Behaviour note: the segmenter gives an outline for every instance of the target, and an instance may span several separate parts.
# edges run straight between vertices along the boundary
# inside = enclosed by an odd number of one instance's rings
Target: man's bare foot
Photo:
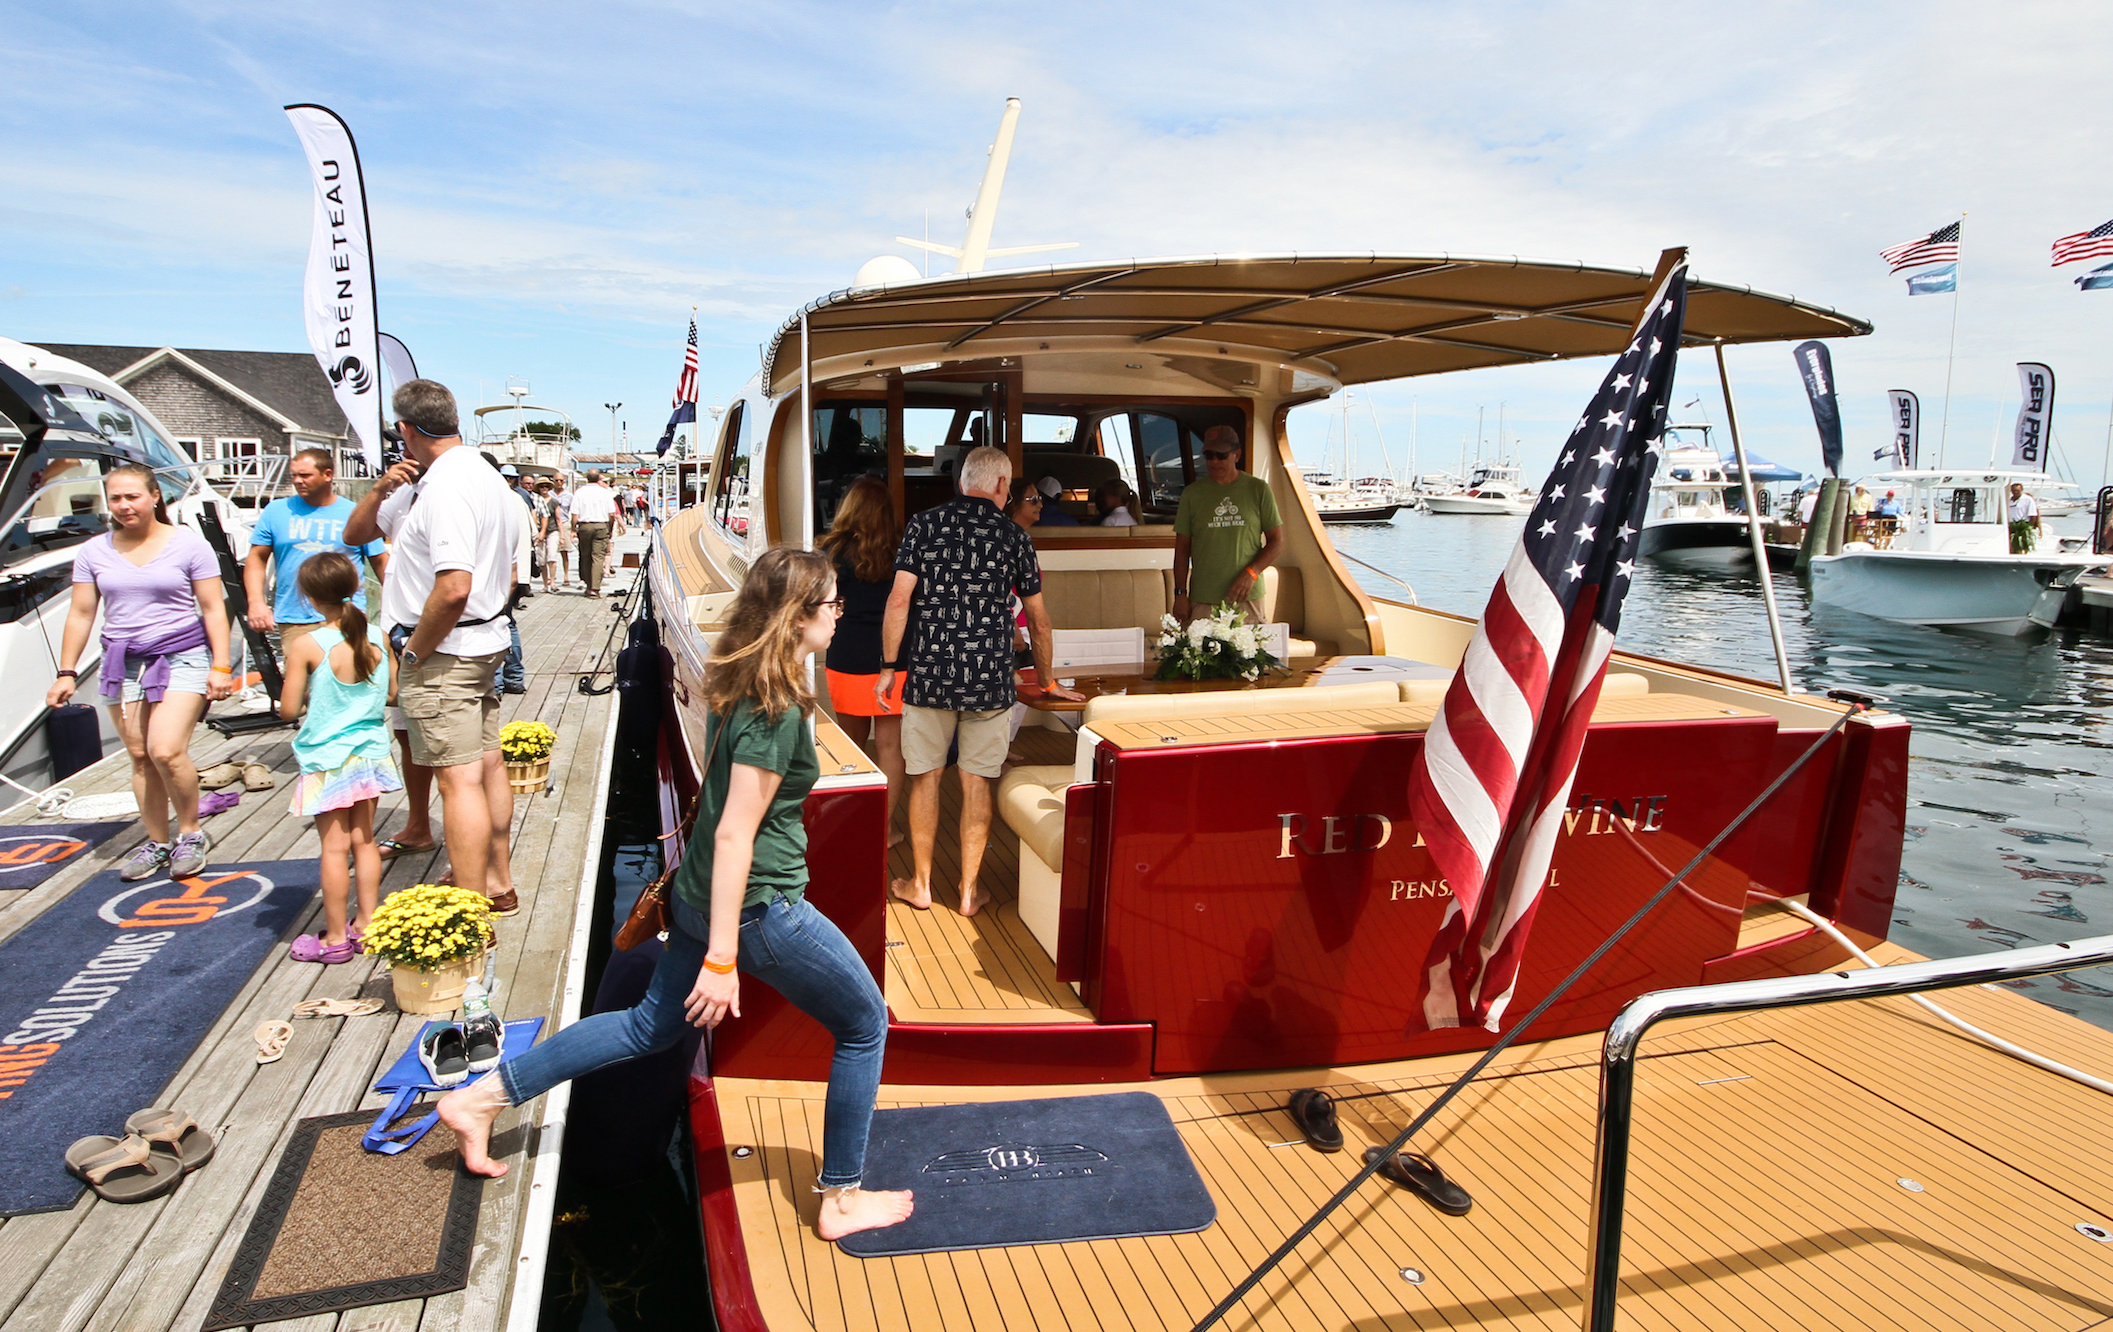
[[[991,899],[989,892],[972,885],[963,887],[959,913],[965,917],[974,917]]]
[[[889,890],[892,897],[919,910],[929,910],[932,904],[930,890],[928,884],[921,889],[910,879],[891,879]]]
[[[474,1174],[495,1178],[505,1175],[509,1166],[492,1160],[487,1152],[493,1122],[509,1106],[498,1075],[494,1073],[444,1095],[436,1106],[439,1117],[457,1136],[465,1168]]]
[[[907,835],[899,831],[890,831],[886,841],[886,849],[890,850],[907,840]]]
[[[870,1191],[855,1187],[824,1190],[817,1222],[817,1233],[824,1241],[833,1241],[857,1232],[896,1225],[909,1218],[914,1209],[912,1191]]]

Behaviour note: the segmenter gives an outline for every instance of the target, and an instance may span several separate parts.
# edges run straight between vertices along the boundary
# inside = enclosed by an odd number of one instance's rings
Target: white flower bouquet
[[[1243,613],[1222,602],[1213,613],[1183,626],[1171,615],[1162,615],[1159,636],[1153,641],[1161,656],[1156,678],[1164,680],[1239,679],[1253,681],[1267,670],[1283,668],[1285,664],[1263,648],[1264,635],[1259,627],[1247,623]]]

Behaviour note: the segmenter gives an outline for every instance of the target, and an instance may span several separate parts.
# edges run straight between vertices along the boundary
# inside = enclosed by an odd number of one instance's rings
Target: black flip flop
[[[1378,1173],[1393,1182],[1414,1191],[1439,1210],[1453,1216],[1465,1216],[1473,1207],[1472,1197],[1465,1189],[1445,1175],[1442,1169],[1428,1157],[1418,1153],[1401,1152],[1379,1167]],[[1374,1146],[1366,1151],[1365,1159],[1368,1164],[1378,1158],[1385,1149]]]
[[[1287,1108],[1291,1118],[1310,1146],[1321,1152],[1337,1152],[1344,1147],[1344,1139],[1331,1098],[1326,1093],[1314,1088],[1306,1088],[1293,1092]]]
[[[146,1140],[155,1154],[171,1159],[185,1174],[199,1169],[211,1160],[217,1147],[216,1140],[188,1115],[178,1111],[161,1108],[148,1108],[135,1113],[126,1122],[127,1131]]]

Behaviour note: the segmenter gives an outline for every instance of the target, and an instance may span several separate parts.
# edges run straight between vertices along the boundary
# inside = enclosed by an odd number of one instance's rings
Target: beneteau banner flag
[[[1874,460],[1891,460],[1894,466],[1910,470],[1916,466],[1919,426],[1919,399],[1911,390],[1888,390],[1893,433],[1890,445],[1873,453]]]
[[[1453,895],[1424,964],[1423,1018],[1432,1029],[1478,1023],[1494,1031],[1512,994],[1631,579],[1653,474],[1664,449],[1664,426],[1684,319],[1685,267],[1680,265],[1653,296],[1633,341],[1611,368],[1552,470],[1410,771],[1409,802],[1416,826]]]
[[[2013,467],[2035,471],[2047,471],[2047,448],[2055,390],[2055,378],[2051,368],[2041,363],[2017,363],[2021,392],[2021,405],[2014,432]]]
[[[356,148],[348,127],[336,114],[321,106],[298,104],[284,107],[311,165],[315,200],[313,228],[303,294],[304,317],[311,347],[331,383],[336,401],[355,431],[370,471],[380,471],[383,417],[380,356],[367,207]]]
[[[1807,391],[1821,443],[1823,462],[1828,475],[1839,476],[1843,446],[1839,409],[1834,389],[1830,355],[1826,346],[1819,341],[1807,341],[1794,348],[1794,356]]]

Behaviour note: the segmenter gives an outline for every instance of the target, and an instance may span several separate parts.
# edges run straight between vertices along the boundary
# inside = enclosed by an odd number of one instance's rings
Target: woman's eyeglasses
[[[839,597],[834,599],[811,603],[811,610],[831,609],[840,614],[844,612],[846,602],[844,598]]]

